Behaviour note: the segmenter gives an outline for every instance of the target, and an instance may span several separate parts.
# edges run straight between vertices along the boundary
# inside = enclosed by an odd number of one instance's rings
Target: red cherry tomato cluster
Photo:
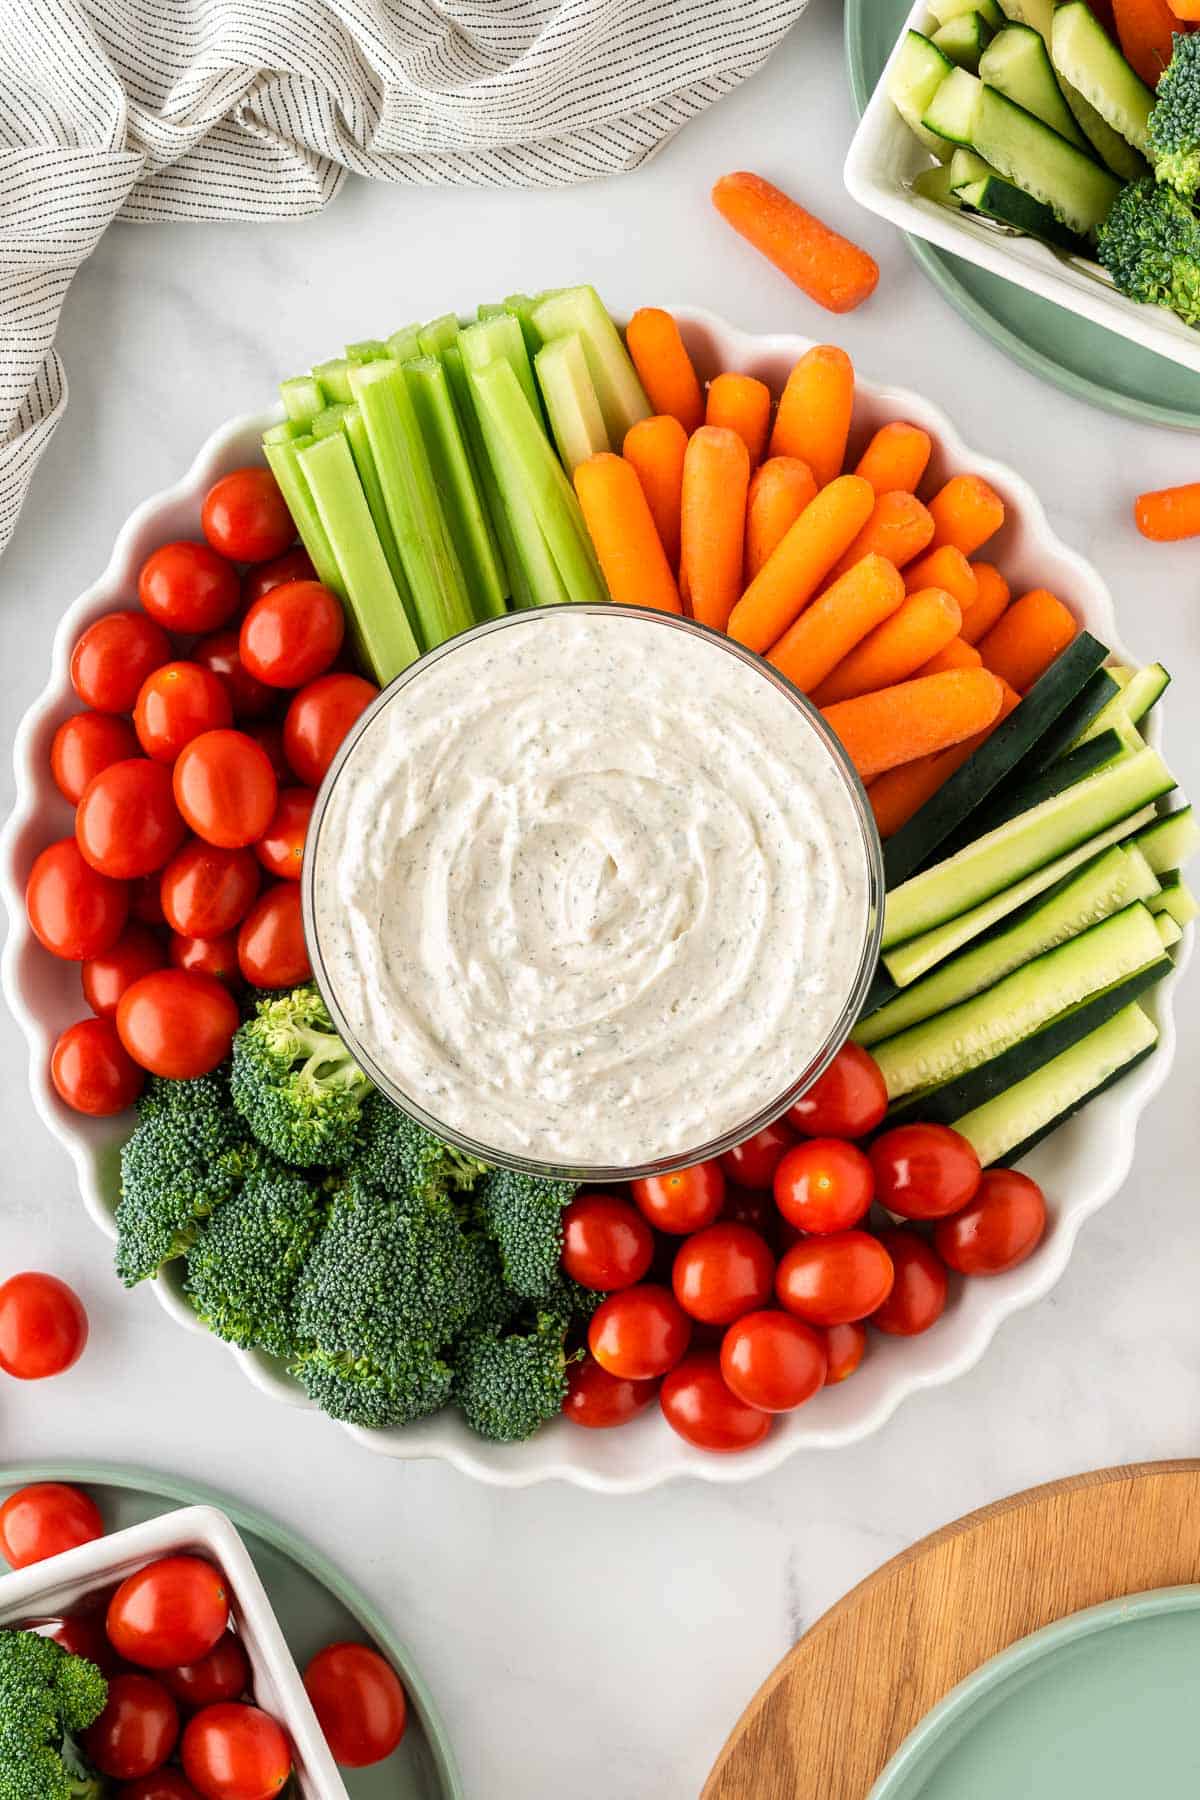
[[[931,1328],[947,1305],[950,1270],[963,1275],[999,1274],[1031,1254],[1046,1229],[1042,1191],[1028,1177],[1002,1168],[983,1171],[969,1141],[946,1126],[913,1122],[874,1135],[887,1113],[886,1083],[869,1053],[849,1043],[786,1117],[752,1136],[719,1159],[632,1183],[628,1194],[584,1192],[564,1212],[563,1268],[579,1284],[606,1295],[590,1321],[587,1356],[569,1367],[564,1416],[585,1428],[604,1429],[628,1423],[656,1400],[677,1434],[699,1449],[726,1454],[748,1450],[766,1437],[774,1414],[791,1411],[854,1373],[866,1351],[868,1327],[890,1336],[912,1336]]]
[[[310,976],[298,885],[313,796],[344,736],[378,691],[368,680],[333,669],[345,635],[341,604],[315,577],[273,476],[261,467],[225,475],[208,493],[201,511],[202,540],[161,545],[146,561],[137,580],[140,606],[107,613],[86,629],[71,653],[71,682],[84,708],[61,723],[50,749],[53,780],[75,810],[74,833],[43,849],[29,875],[26,898],[31,927],[47,951],[81,964],[83,996],[92,1013],[64,1031],[51,1056],[51,1080],[64,1103],[93,1117],[117,1113],[136,1101],[147,1072],[178,1078],[204,1074],[225,1058],[239,1017],[233,994],[244,982],[261,988],[286,988]]]

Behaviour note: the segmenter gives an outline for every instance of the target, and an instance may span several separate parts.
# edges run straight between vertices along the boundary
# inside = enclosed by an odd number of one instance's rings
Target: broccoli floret
[[[577,1190],[577,1183],[540,1177],[497,1168],[486,1175],[473,1196],[478,1216],[499,1247],[505,1282],[518,1295],[535,1301],[552,1295],[558,1285],[563,1237],[562,1212]]]
[[[118,1276],[130,1287],[155,1274],[164,1263],[187,1253],[206,1218],[227,1200],[237,1185],[248,1140],[245,1125],[230,1103],[228,1074],[224,1068],[189,1081],[152,1078],[139,1104],[139,1123],[121,1151],[121,1198],[116,1211]]]
[[[256,1147],[248,1152],[241,1186],[212,1217],[189,1252],[185,1290],[200,1320],[219,1337],[246,1348],[259,1347],[280,1358],[292,1350],[291,1302],[294,1285],[325,1215],[320,1190],[309,1177],[285,1165],[265,1150]]]
[[[1194,34],[1176,33],[1173,38],[1173,56],[1157,87],[1155,104],[1149,116],[1148,133],[1151,156],[1157,180],[1170,186],[1185,199],[1192,199],[1200,188],[1200,42]]]
[[[283,1160],[304,1167],[345,1164],[353,1153],[362,1103],[371,1085],[335,1031],[324,1002],[312,985],[259,1000],[254,1016],[240,1027],[234,1038],[231,1084],[232,1100],[259,1142]]]
[[[439,1410],[451,1396],[452,1368],[428,1345],[407,1345],[404,1352],[393,1357],[385,1367],[365,1357],[356,1359],[315,1351],[302,1355],[293,1368],[310,1398],[331,1418],[367,1429],[381,1430],[410,1424]]]
[[[72,1740],[72,1735],[85,1729],[101,1714],[107,1698],[107,1684],[99,1669],[85,1659],[69,1654],[53,1641],[28,1631],[8,1630],[0,1632],[0,1800],[101,1800],[105,1784],[84,1762]]]
[[[524,1302],[508,1288],[505,1282],[498,1248],[492,1239],[478,1230],[468,1229],[466,1236],[463,1278],[464,1299],[470,1324],[475,1326],[508,1324],[523,1307]]]
[[[453,1395],[471,1428],[480,1435],[498,1442],[516,1442],[531,1436],[543,1422],[559,1413],[567,1391],[566,1369],[568,1358],[565,1348],[566,1325],[560,1312],[539,1313],[532,1331],[506,1334],[496,1325],[475,1328],[465,1333],[458,1347]]]
[[[1146,177],[1121,191],[1098,235],[1098,257],[1120,292],[1136,301],[1167,306],[1192,326],[1200,323],[1200,218],[1172,188],[1156,184],[1152,178]]]
[[[469,1191],[486,1172],[489,1166],[447,1145],[377,1092],[371,1092],[363,1106],[359,1144],[354,1166],[355,1174],[366,1187],[382,1196],[396,1197],[405,1194],[415,1199],[430,1201]]]

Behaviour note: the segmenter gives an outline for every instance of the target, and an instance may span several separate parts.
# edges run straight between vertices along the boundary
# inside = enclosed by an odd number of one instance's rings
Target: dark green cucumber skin
[[[1158,1044],[1151,1044],[1123,1065],[1096,1087],[1058,1115],[1045,1126],[1008,1152],[1002,1167],[1014,1166],[1030,1153],[1041,1143],[1086,1106],[1133,1071],[1156,1050]]]
[[[961,828],[944,841],[939,856],[948,856],[1012,818],[1074,785],[1114,759],[1120,753],[1121,741],[1118,731],[1109,729],[1046,766],[1037,774],[1029,775],[1023,765],[996,787],[984,804],[972,813]]]
[[[875,1012],[900,994],[902,990],[890,977],[881,961],[877,967],[859,1014],[859,1018],[864,1018]]]
[[[1087,254],[1087,245],[1080,237],[1058,222],[1050,208],[1005,180],[993,178],[986,182],[982,197],[976,205],[966,205],[966,209],[1073,254]]]
[[[1081,632],[1044,674],[1006,720],[987,740],[883,847],[886,887],[891,890],[928,865],[943,859],[942,844],[1024,758],[1069,705],[1073,703],[1108,655],[1108,650],[1087,632]]]
[[[1109,670],[1101,667],[1090,679],[1074,702],[1069,705],[1039,741],[1029,759],[1031,766],[1042,767],[1045,763],[1066,753],[1108,703],[1121,691]]]

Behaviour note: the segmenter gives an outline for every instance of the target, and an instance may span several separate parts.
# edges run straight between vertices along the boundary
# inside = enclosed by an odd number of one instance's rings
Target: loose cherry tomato
[[[864,1048],[847,1041],[827,1068],[789,1110],[787,1118],[800,1133],[811,1136],[853,1139],[865,1136],[881,1123],[887,1111],[888,1099],[886,1083],[875,1061]]]
[[[306,551],[300,545],[296,546],[270,561],[247,570],[242,579],[242,605],[247,608],[273,588],[293,581],[317,579],[316,572]]]
[[[85,705],[106,714],[132,713],[140,688],[149,674],[171,658],[171,644],[161,625],[137,610],[123,610],[104,615],[85,630],[72,651],[70,671],[73,688]]]
[[[85,962],[112,948],[123,932],[129,908],[129,889],[123,884],[98,873],[85,860],[74,837],[59,840],[42,851],[35,861],[26,888],[27,913],[32,930],[42,945],[53,954],[66,960]]]
[[[246,914],[257,895],[260,883],[259,866],[251,849],[223,849],[193,838],[174,855],[162,873],[161,896],[165,920],[172,930],[182,935],[207,938],[220,936],[233,930]]]
[[[303,787],[288,787],[279,792],[275,814],[255,847],[255,853],[263,867],[279,878],[299,881],[301,875],[306,835],[315,800],[313,790]]]
[[[182,540],[162,546],[149,557],[140,570],[138,588],[142,606],[152,619],[171,631],[184,634],[206,634],[226,624],[237,612],[241,594],[237,574],[231,564],[206,544]]]
[[[769,1413],[790,1411],[804,1403],[825,1384],[827,1372],[827,1349],[822,1333],[788,1313],[772,1309],[752,1312],[735,1321],[726,1333],[720,1351],[721,1374],[733,1394],[744,1403]]]
[[[795,1134],[784,1121],[774,1121],[720,1157],[721,1166],[729,1182],[751,1189],[770,1190],[778,1167],[784,1155],[796,1142]]]
[[[304,1684],[332,1754],[339,1766],[353,1768],[372,1766],[392,1754],[402,1740],[407,1725],[407,1703],[404,1688],[391,1666],[373,1649],[360,1643],[333,1643],[312,1659],[304,1673]]]
[[[149,925],[165,925],[161,902],[161,874],[156,871],[129,884],[129,911],[132,918]]]
[[[764,1439],[771,1426],[771,1414],[746,1404],[729,1389],[722,1375],[718,1351],[710,1349],[693,1350],[665,1377],[660,1390],[660,1407],[669,1425],[692,1446],[717,1453],[734,1454],[754,1447]]]
[[[765,1304],[772,1293],[775,1260],[765,1238],[745,1225],[721,1221],[690,1236],[679,1248],[672,1271],[673,1290],[678,1303],[690,1317],[706,1324],[725,1325]]]
[[[865,1352],[867,1339],[866,1329],[861,1321],[853,1321],[827,1327],[824,1332],[827,1351],[827,1365],[826,1386],[836,1385],[854,1373],[862,1361]]]
[[[791,1149],[781,1161],[775,1177],[775,1201],[784,1219],[807,1233],[825,1234],[847,1230],[859,1223],[871,1206],[875,1183],[870,1162],[856,1146],[833,1138],[811,1138]]]
[[[235,562],[258,563],[280,556],[295,541],[296,529],[283,496],[270,470],[256,466],[236,470],[218,480],[207,493],[201,510],[201,527],[213,550]]]
[[[151,1073],[172,1078],[189,1078],[210,1072],[227,1056],[240,1020],[236,1003],[219,981],[208,975],[172,968],[145,975],[124,992],[118,1004],[116,1022],[121,1041],[134,1060]]]
[[[292,1772],[292,1758],[287,1739],[277,1722],[252,1705],[223,1703],[203,1709],[190,1720],[184,1731],[181,1749],[184,1772],[206,1800],[272,1800],[284,1787]]]
[[[181,815],[197,836],[212,844],[233,849],[251,845],[262,835],[274,814],[277,797],[277,783],[265,750],[244,732],[226,729],[206,732],[188,742],[174,766],[174,795]]]
[[[936,1224],[933,1244],[945,1263],[960,1274],[971,1276],[998,1274],[1024,1261],[1040,1243],[1046,1229],[1047,1213],[1043,1192],[1033,1180],[1017,1171],[1000,1168],[984,1169],[976,1195],[962,1210]]]
[[[876,1198],[886,1209],[907,1219],[937,1219],[961,1210],[973,1197],[979,1187],[981,1170],[978,1156],[968,1140],[948,1126],[931,1123],[902,1124],[882,1134],[870,1147],[869,1157],[876,1176]]]
[[[577,1425],[589,1429],[607,1429],[626,1424],[649,1406],[657,1394],[658,1384],[655,1379],[637,1380],[612,1375],[590,1356],[570,1364],[566,1370],[567,1394],[562,1407],[563,1415]]]
[[[261,895],[249,912],[238,933],[238,960],[244,979],[252,985],[268,989],[290,988],[310,979],[312,972],[304,937],[300,895],[297,883],[277,882]]]
[[[13,1492],[0,1507],[0,1550],[13,1569],[22,1569],[97,1539],[105,1534],[100,1511],[89,1497],[76,1488],[60,1483],[37,1483]],[[81,1331],[86,1342],[86,1317]]]
[[[164,1767],[147,1775],[122,1785],[118,1790],[116,1800],[203,1800],[198,1792],[176,1768]]]
[[[583,1286],[602,1293],[626,1288],[641,1280],[650,1267],[654,1251],[654,1235],[642,1216],[630,1203],[608,1194],[582,1194],[573,1199],[563,1213],[562,1265],[567,1274]]]
[[[37,1380],[55,1376],[72,1367],[82,1354],[88,1339],[88,1315],[73,1289],[53,1275],[32,1271],[16,1274],[0,1285],[0,1369],[21,1380]]]
[[[219,676],[195,661],[174,661],[157,668],[141,686],[134,711],[134,723],[138,739],[146,755],[157,761],[172,763],[186,744],[203,732],[232,725],[233,707],[229,689]]]
[[[804,1238],[784,1254],[777,1271],[776,1292],[783,1307],[812,1324],[830,1326],[864,1318],[878,1309],[891,1290],[894,1274],[890,1256],[877,1238],[857,1229],[820,1237]]]
[[[231,991],[237,991],[244,985],[237,954],[237,932],[231,932],[215,938],[205,939],[172,933],[168,943],[169,960],[172,967],[213,977],[218,980]]]
[[[76,838],[85,860],[100,873],[118,881],[134,878],[161,868],[182,842],[187,832],[173,796],[171,772],[161,764],[140,757],[111,765],[94,777],[78,805],[75,824]]]
[[[112,1018],[87,1017],[64,1030],[55,1042],[50,1064],[51,1080],[61,1100],[70,1108],[87,1116],[106,1117],[122,1112],[134,1103],[144,1086],[144,1073],[123,1048]]]
[[[320,677],[300,690],[289,705],[284,724],[284,747],[288,762],[299,780],[313,787],[319,786],[341,743],[359,717],[378,695],[380,689],[358,676],[347,673],[331,673]]]
[[[888,1335],[915,1336],[929,1329],[942,1314],[947,1300],[948,1280],[945,1265],[932,1247],[913,1230],[900,1227],[884,1229],[879,1238],[892,1260],[895,1274],[892,1288],[886,1300],[870,1317],[870,1323]]]
[[[335,595],[316,581],[299,581],[275,587],[252,604],[242,621],[239,640],[240,659],[247,670],[259,680],[275,688],[299,688],[325,673],[334,662],[343,641],[345,626],[343,610]]]
[[[618,1291],[603,1302],[591,1319],[587,1340],[593,1357],[609,1374],[637,1381],[652,1379],[672,1368],[686,1352],[691,1335],[691,1323],[667,1288],[654,1284],[644,1284]]]
[[[166,957],[161,939],[144,925],[135,921],[128,923],[113,947],[82,963],[81,977],[84,999],[99,1018],[114,1018],[121,993],[143,975],[165,965]]]
[[[103,1629],[102,1615],[97,1611],[53,1619],[23,1621],[23,1628],[52,1640],[68,1653],[88,1659],[108,1677],[118,1673],[122,1665],[109,1644]],[[80,1541],[93,1541],[89,1538]]]
[[[51,769],[56,786],[73,805],[78,802],[91,779],[103,769],[114,763],[136,757],[138,750],[136,734],[126,719],[107,713],[87,711],[70,716],[56,731],[51,748]]]
[[[107,1608],[106,1628],[111,1644],[126,1661],[154,1670],[171,1670],[206,1657],[226,1632],[231,1604],[223,1575],[213,1564],[198,1556],[179,1554],[160,1559],[128,1576],[115,1591]]]
[[[720,1216],[721,1221],[746,1225],[760,1233],[770,1243],[774,1242],[779,1222],[779,1217],[770,1192],[759,1189],[744,1189],[727,1185],[725,1198]]]
[[[239,646],[239,631],[235,626],[202,638],[196,645],[193,652],[196,662],[223,681],[228,691],[234,716],[238,721],[260,718],[271,709],[278,697],[273,690],[250,674],[242,663]]]
[[[125,1779],[139,1777],[156,1771],[168,1760],[178,1738],[179,1722],[176,1704],[160,1682],[139,1673],[118,1674],[110,1680],[107,1702],[97,1721],[80,1736],[87,1757],[101,1775]]]
[[[161,1680],[176,1699],[193,1709],[219,1702],[238,1700],[250,1690],[252,1684],[249,1660],[240,1639],[231,1631],[225,1630],[211,1650],[194,1662],[162,1671]]]
[[[715,1161],[708,1161],[676,1170],[666,1175],[635,1180],[632,1185],[633,1197],[643,1214],[658,1230],[677,1235],[687,1234],[713,1224],[720,1215],[725,1195],[725,1179],[720,1164]]]
[[[282,790],[294,784],[297,778],[285,754],[283,725],[273,720],[249,724],[247,734],[266,754],[276,778],[278,788]]]

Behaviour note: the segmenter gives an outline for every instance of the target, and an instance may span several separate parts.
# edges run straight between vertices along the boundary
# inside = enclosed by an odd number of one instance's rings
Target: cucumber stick
[[[956,15],[933,34],[932,43],[957,66],[978,74],[982,55],[992,36],[992,31],[978,11]]]
[[[1136,832],[1129,842],[1146,857],[1155,874],[1159,876],[1186,863],[1200,848],[1200,830],[1190,805],[1155,820]]]
[[[1183,928],[1171,913],[1164,911],[1155,915],[1155,924],[1165,950],[1169,950],[1179,943],[1183,934]]]
[[[1200,915],[1200,903],[1184,881],[1179,870],[1173,870],[1163,875],[1159,892],[1150,898],[1147,903],[1152,911],[1161,918],[1167,916],[1182,928]]]
[[[971,146],[973,125],[982,91],[978,78],[965,69],[956,67],[938,87],[922,118],[922,123],[926,130],[956,146]]]
[[[1101,115],[1071,83],[1065,80],[1059,70],[1058,77],[1060,86],[1074,117],[1102,162],[1122,181],[1134,181],[1149,173],[1146,162],[1125,138],[1111,128]]]
[[[1084,0],[1069,0],[1054,10],[1050,43],[1054,64],[1112,128],[1144,154],[1149,148],[1148,125],[1155,95],[1126,60]]]
[[[1059,86],[1044,39],[1039,32],[1026,25],[1011,24],[997,34],[981,56],[977,73],[984,82],[1041,120],[1058,134],[1087,152],[1091,150],[1090,142],[1078,125]]]
[[[1090,723],[1075,741],[1076,746],[1087,742],[1106,730],[1122,723],[1136,725],[1157,701],[1169,685],[1170,675],[1160,663],[1154,663],[1134,672]]]
[[[889,97],[902,118],[921,143],[941,160],[948,161],[952,152],[951,144],[923,126],[922,119],[940,85],[953,73],[955,65],[925,36],[910,29],[902,41],[888,74],[887,89]]]
[[[939,163],[921,171],[913,178],[912,187],[916,194],[939,205],[957,209],[961,205],[958,196],[954,191],[951,179],[950,164]],[[950,146],[946,144],[942,147],[948,151]]]
[[[1106,217],[1121,190],[1121,183],[1092,157],[996,90],[983,86],[971,123],[971,146],[1009,180],[1051,208],[1059,222],[1082,237],[1093,233]]]
[[[941,27],[953,20],[977,11],[984,22],[992,31],[1000,29],[1006,20],[996,0],[930,0],[929,11]]]
[[[1010,22],[1026,25],[1038,31],[1049,46],[1055,4],[1055,0],[1001,0],[1002,10]]]

